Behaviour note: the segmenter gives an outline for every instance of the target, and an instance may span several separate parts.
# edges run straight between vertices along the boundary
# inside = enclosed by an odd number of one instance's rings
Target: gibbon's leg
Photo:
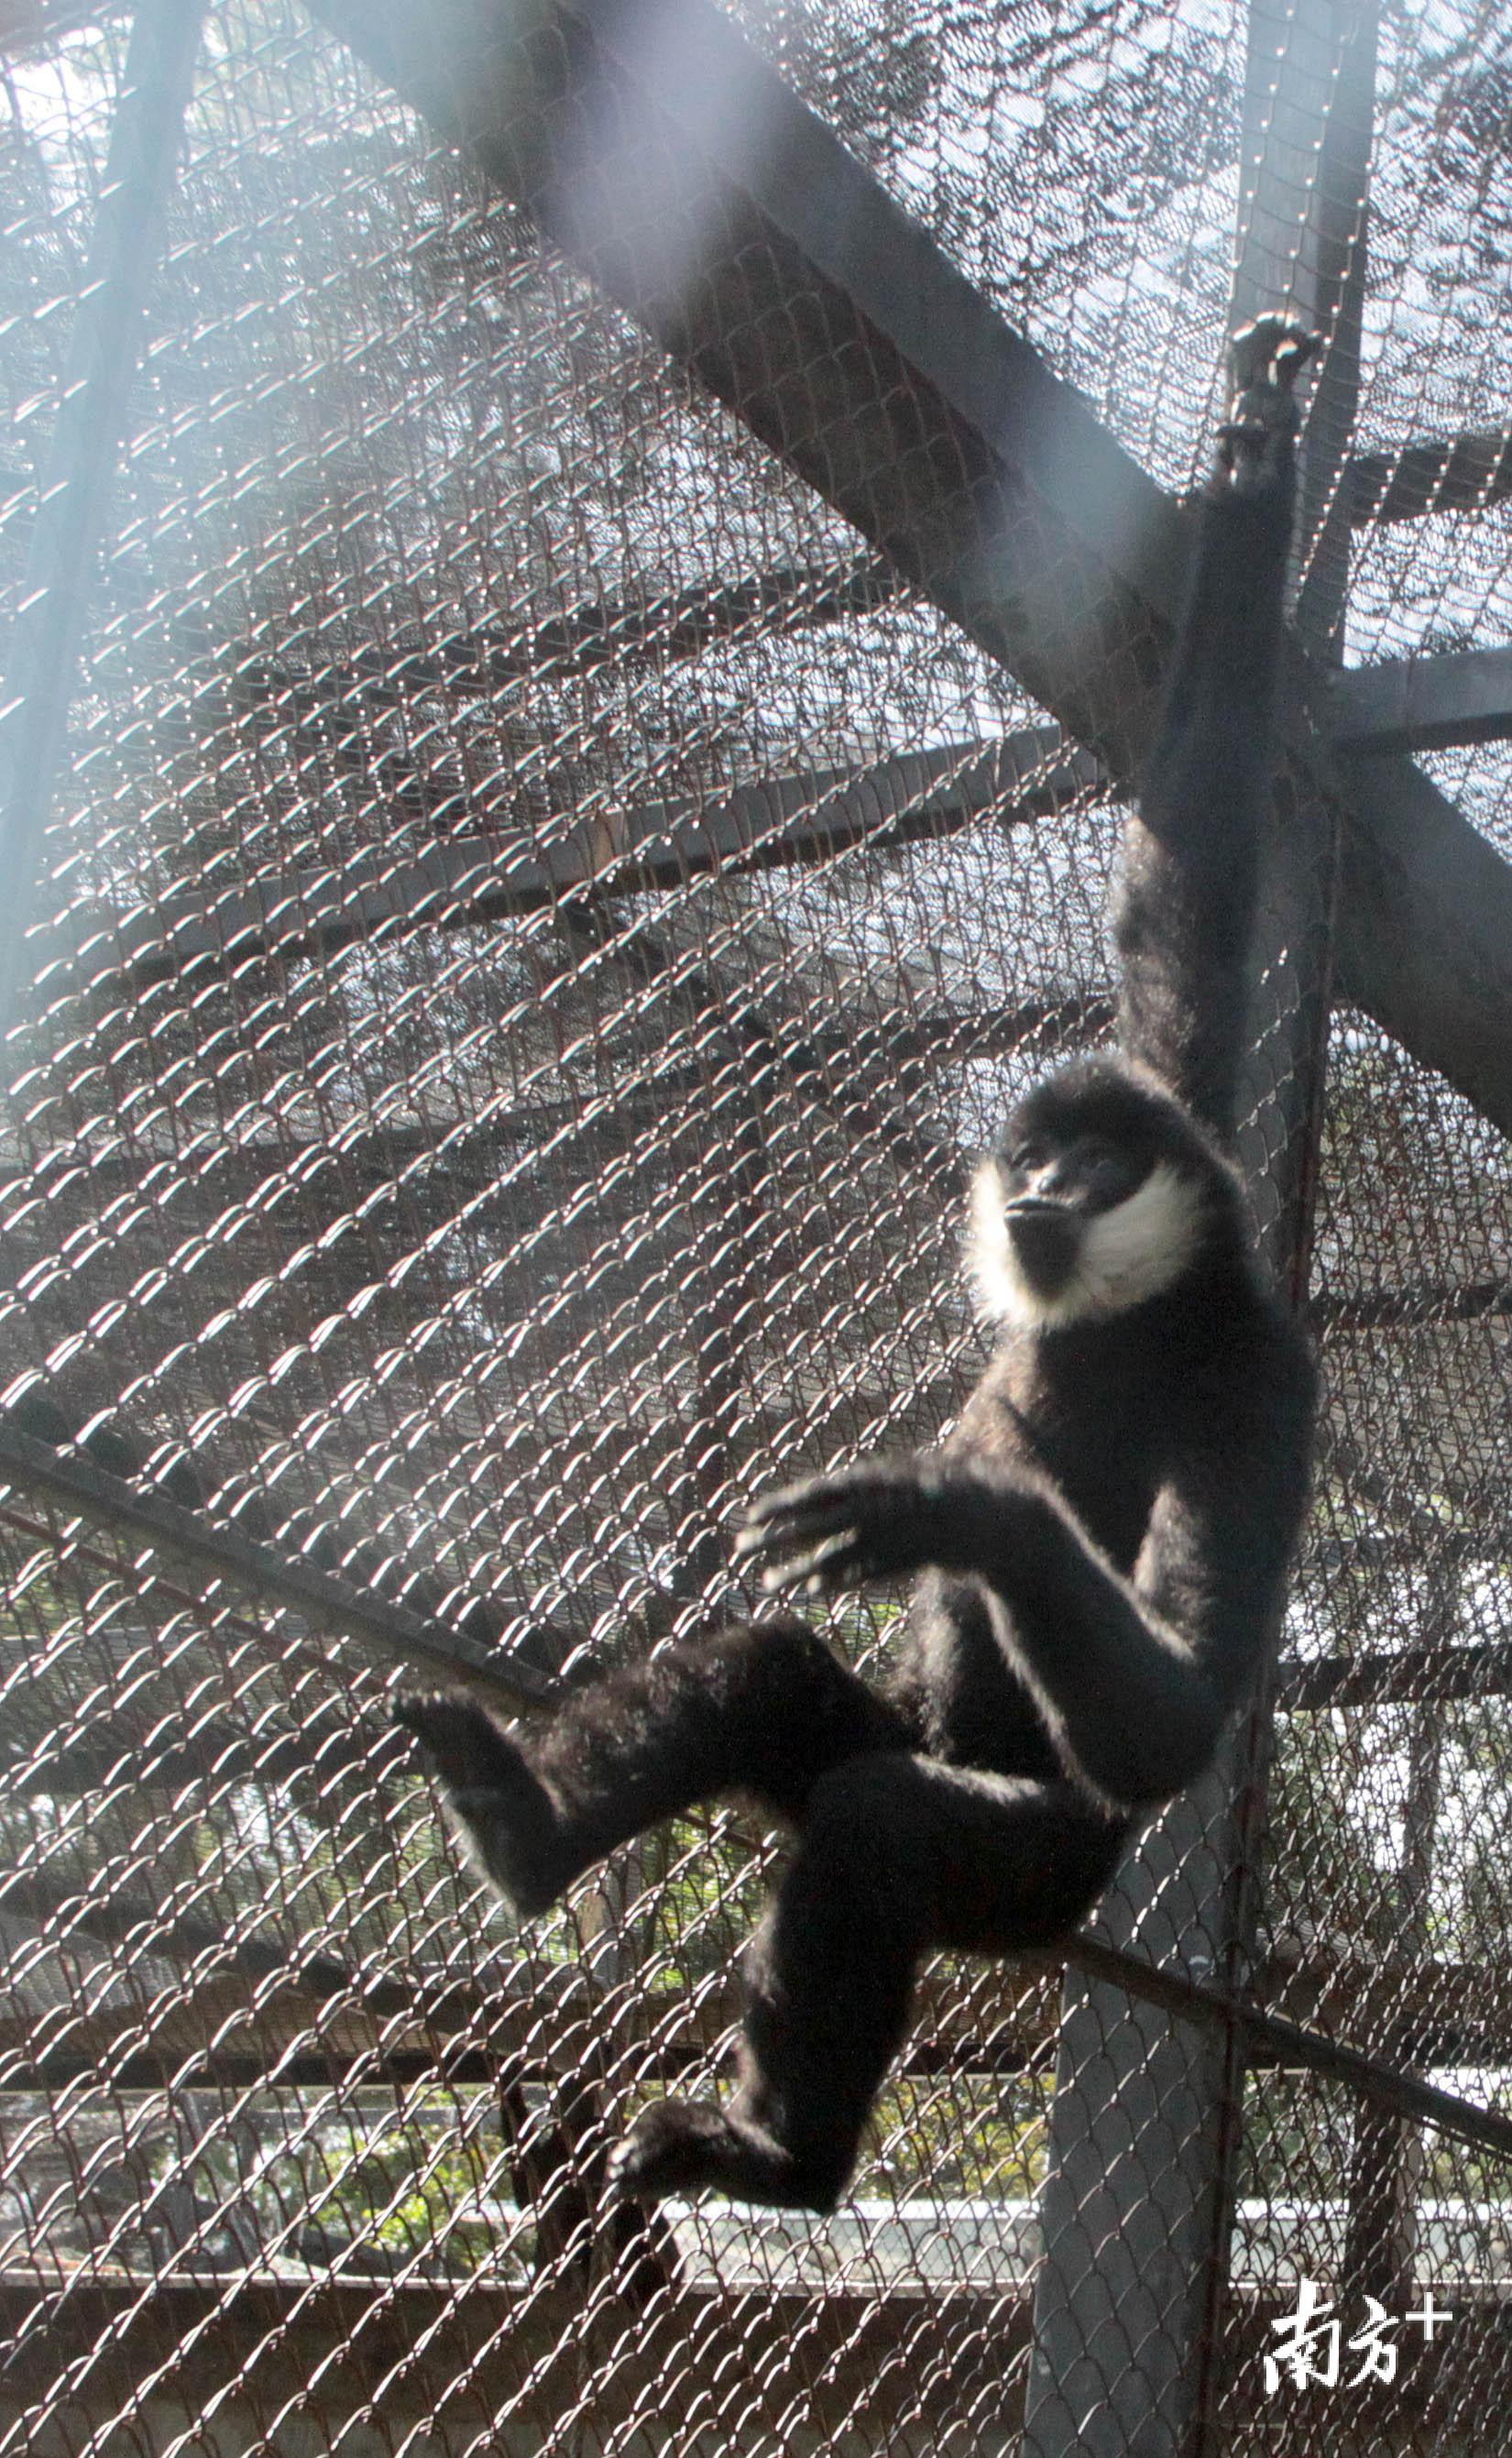
[[[675,1644],[570,1697],[542,1730],[507,1736],[481,1707],[445,1695],[401,1700],[395,1716],[429,1751],[450,1803],[487,1875],[522,1916],[544,1910],[582,1872],[630,1838],[698,1802],[732,1791],[751,1793],[782,1820],[800,1821],[815,1783],[831,1768],[857,1754],[908,1750],[918,1737],[902,1711],[878,1697],[800,1619],[785,1615],[740,1628],[709,1640]]]
[[[611,2174],[619,2191],[644,2197],[713,2186],[736,2198],[828,2210],[842,2193],[874,2096],[905,2031],[918,1961],[933,1947],[997,1953],[1048,1944],[1064,1935],[1109,1881],[1129,1822],[1101,1813],[1069,1785],[966,1771],[910,1755],[850,1760],[815,1785],[795,1854],[747,1959],[748,1999],[739,2087],[728,2107],[666,2101],[645,2113],[612,2156]]]

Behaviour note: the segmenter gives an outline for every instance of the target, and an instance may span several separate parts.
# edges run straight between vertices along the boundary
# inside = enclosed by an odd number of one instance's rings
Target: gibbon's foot
[[[759,1562],[764,1585],[773,1591],[800,1587],[816,1594],[914,1573],[927,1566],[967,1572],[978,1554],[983,1512],[994,1509],[994,1498],[979,1479],[935,1465],[905,1461],[865,1464],[832,1476],[805,1480],[756,1502],[734,1548],[736,1559]]]
[[[834,2209],[844,2177],[834,2183],[804,2173],[794,2156],[756,2125],[733,2118],[715,2104],[667,2100],[649,2108],[611,2153],[608,2173],[610,2190],[624,2198],[649,2199],[715,2188],[733,2199],[824,2212]]]
[[[403,1697],[394,1707],[394,1720],[421,1742],[442,1782],[447,1803],[483,1872],[520,1918],[528,1918],[549,1907],[573,1873],[562,1847],[556,1806],[517,1746],[478,1705],[443,1693]]]

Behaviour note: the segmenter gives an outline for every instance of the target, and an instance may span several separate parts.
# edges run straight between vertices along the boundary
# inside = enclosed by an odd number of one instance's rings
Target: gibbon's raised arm
[[[1114,932],[1122,968],[1118,1038],[1126,1057],[1149,1067],[1223,1141],[1232,1136],[1246,1015],[1261,838],[1274,765],[1274,718],[1295,490],[1295,419],[1289,388],[1316,344],[1295,328],[1271,317],[1235,338],[1233,357],[1237,394],[1220,444],[1219,465],[1199,508],[1193,569],[1159,730],[1143,778],[1138,809],[1125,828]],[[1265,425],[1265,452],[1244,449],[1244,429]]]

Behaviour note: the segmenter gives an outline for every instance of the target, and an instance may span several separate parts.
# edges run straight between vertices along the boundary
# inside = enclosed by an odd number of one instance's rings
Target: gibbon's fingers
[[[405,1692],[392,1704],[392,1721],[423,1744],[441,1772],[454,1782],[465,1784],[480,1780],[490,1769],[499,1748],[499,1729],[484,1710],[468,1700],[436,1692]]]
[[[1272,361],[1272,379],[1282,390],[1290,390],[1301,370],[1322,348],[1322,337],[1298,324],[1289,327]]]
[[[854,1487],[858,1480],[858,1470],[851,1469],[802,1478],[764,1493],[747,1507],[745,1513],[746,1526],[740,1540],[768,1524],[800,1513],[821,1498]]]
[[[825,1507],[809,1509],[792,1518],[742,1532],[734,1549],[736,1559],[761,1566],[765,1576],[767,1565],[781,1571],[784,1582],[831,1553],[839,1543],[860,1533],[860,1519],[853,1497],[830,1499]],[[777,1557],[790,1553],[793,1561],[781,1565]]]
[[[1230,361],[1233,388],[1238,393],[1261,383],[1288,390],[1302,368],[1321,347],[1321,338],[1307,327],[1284,315],[1271,314],[1259,318],[1236,331],[1230,340]]]
[[[809,1487],[790,1489],[788,1497],[773,1497],[751,1513],[746,1526],[735,1535],[733,1547],[734,1557],[740,1561],[785,1551],[812,1536],[818,1537],[834,1531],[836,1504],[827,1488]]]
[[[802,1586],[815,1594],[904,1573],[936,1557],[929,1537],[940,1535],[938,1495],[922,1489],[919,1475],[902,1465],[880,1469],[860,1468],[836,1479],[817,1480],[766,1501],[735,1542],[736,1558],[760,1564],[764,1585],[772,1592]]]
[[[863,1518],[876,1510],[876,1488],[857,1478],[816,1479],[768,1498],[754,1508],[746,1527],[737,1534],[733,1548],[735,1558],[743,1561],[779,1554],[858,1530]]]
[[[882,1510],[895,1510],[919,1490],[920,1475],[913,1464],[901,1463],[866,1463],[831,1474],[805,1479],[759,1498],[746,1512],[746,1524],[735,1539],[734,1551],[737,1558],[786,1546],[808,1534],[824,1534],[849,1520]]]
[[[860,1530],[849,1526],[799,1553],[790,1563],[770,1565],[761,1573],[763,1588],[774,1594],[797,1587],[817,1595],[886,1574],[886,1566],[877,1559],[876,1549]]]

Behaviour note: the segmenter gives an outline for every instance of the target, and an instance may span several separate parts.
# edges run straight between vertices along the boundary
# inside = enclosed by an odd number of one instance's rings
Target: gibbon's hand
[[[942,1464],[918,1460],[864,1464],[830,1476],[811,1478],[765,1497],[754,1506],[734,1548],[736,1560],[757,1562],[767,1590],[803,1589],[817,1594],[912,1573],[927,1567],[969,1571],[981,1552],[984,1511],[992,1510],[994,1498],[982,1479]]]

